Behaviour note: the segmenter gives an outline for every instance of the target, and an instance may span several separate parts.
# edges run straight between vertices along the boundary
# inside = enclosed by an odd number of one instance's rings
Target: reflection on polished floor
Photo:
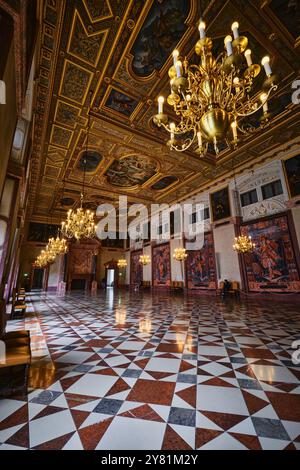
[[[106,295],[92,297],[79,294],[60,297],[52,295],[32,296],[29,312],[26,319],[9,322],[9,329],[30,329],[32,338],[33,364],[31,369],[30,392],[27,398],[22,397],[0,400],[0,449],[181,449],[300,449],[300,366],[292,363],[292,342],[300,338],[300,313],[298,304],[265,302],[224,302],[212,296],[189,298],[177,296],[116,292],[111,289]]]

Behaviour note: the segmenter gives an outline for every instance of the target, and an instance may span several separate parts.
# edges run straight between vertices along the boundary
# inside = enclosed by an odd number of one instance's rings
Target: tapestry
[[[153,272],[153,285],[157,287],[162,286],[170,286],[171,275],[170,254],[170,247],[169,243],[153,247],[152,259],[153,267],[152,266]]]
[[[216,281],[215,258],[213,236],[211,232],[204,234],[204,240],[203,247],[198,250],[187,251],[188,256],[186,262],[187,284],[189,289],[216,289]]]
[[[141,264],[139,262],[140,255],[142,255],[142,250],[137,251],[131,252],[130,271],[130,284],[135,285],[133,284],[137,284],[139,285],[142,283],[143,279],[143,268]]]
[[[210,195],[213,221],[217,221],[231,216],[231,215],[228,186]]]
[[[248,285],[250,291],[259,292],[265,291],[280,292],[300,291],[300,281],[288,225],[288,221],[286,215],[243,226],[241,228],[241,234],[251,236],[256,246],[253,252],[243,256],[246,269]]]

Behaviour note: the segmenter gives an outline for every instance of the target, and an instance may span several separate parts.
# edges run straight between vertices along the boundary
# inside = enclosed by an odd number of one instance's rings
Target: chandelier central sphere
[[[261,65],[253,63],[247,37],[239,35],[239,25],[236,21],[231,26],[233,37],[229,34],[224,41],[224,51],[215,58],[212,53],[213,40],[205,35],[206,24],[201,20],[199,26],[200,38],[195,47],[196,54],[200,56],[200,64],[190,64],[186,58],[181,58],[178,50],[173,51],[173,65],[169,70],[170,86],[171,92],[167,99],[167,103],[172,107],[180,122],[169,122],[169,118],[164,112],[164,104],[165,100],[163,96],[158,97],[158,113],[153,118],[154,124],[167,130],[171,136],[167,144],[171,149],[181,152],[185,151],[196,143],[196,152],[202,156],[206,155],[209,143],[213,145],[217,155],[220,143],[236,148],[239,141],[239,134],[247,134],[248,130],[243,124],[243,120],[262,109],[261,126],[269,123],[268,100],[271,93],[277,89],[276,78],[271,69],[269,56],[264,57],[261,62],[266,75],[261,92],[256,94],[255,87],[255,79],[261,71]]]

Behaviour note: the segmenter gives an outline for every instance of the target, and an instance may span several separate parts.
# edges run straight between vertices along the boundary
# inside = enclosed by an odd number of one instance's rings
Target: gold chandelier
[[[225,50],[215,58],[212,53],[212,39],[206,36],[205,30],[206,26],[204,22],[200,21],[199,28],[200,38],[195,47],[195,51],[200,57],[199,65],[194,64],[190,65],[186,58],[181,58],[179,51],[175,50],[173,54],[174,65],[169,69],[171,92],[166,101],[174,110],[180,121],[178,123],[170,122],[163,109],[165,100],[163,96],[158,97],[158,113],[153,118],[154,124],[167,130],[170,134],[168,145],[171,149],[181,152],[196,144],[196,152],[202,156],[206,154],[209,143],[213,144],[215,153],[219,153],[218,143],[225,143],[235,149],[239,141],[239,134],[245,134],[249,132],[243,125],[243,119],[254,114],[262,108],[263,114],[261,121],[261,126],[269,122],[268,101],[270,94],[277,89],[276,78],[271,69],[269,56],[264,57],[261,62],[265,70],[266,76],[261,93],[254,92],[255,79],[261,71],[261,66],[252,62],[251,50],[247,49],[248,43],[247,37],[239,35],[239,24],[235,21],[231,27],[233,36],[227,35],[224,42]],[[180,142],[175,138],[180,136]]]
[[[50,238],[48,242],[48,244],[46,248],[46,250],[48,246],[48,250],[57,256],[58,255],[67,253],[68,249],[66,240],[57,236],[55,240],[55,238]]]
[[[239,235],[241,236],[235,237],[235,242],[233,246],[233,250],[239,253],[243,253],[243,254],[252,252],[255,248],[255,244],[252,240],[251,236],[243,235]]]
[[[187,257],[186,249],[184,248],[176,248],[174,251],[173,258],[177,260],[178,261],[184,261]]]
[[[122,269],[127,267],[127,261],[124,259],[119,259],[117,264],[118,268]]]
[[[90,239],[95,237],[95,230],[96,226],[94,222],[94,213],[89,210],[84,210],[82,206],[83,200],[83,193],[81,194],[80,207],[74,212],[71,208],[67,214],[67,220],[61,223],[61,232],[63,236],[69,239],[73,239],[74,238],[78,241],[82,239]]]
[[[141,255],[140,255],[139,259],[139,263],[143,265],[144,266],[146,266],[150,264],[151,263],[151,259],[149,255],[143,255],[145,254]]]
[[[63,236],[69,239],[74,239],[74,238],[78,241],[82,239],[90,239],[95,237],[96,233],[96,226],[94,222],[94,214],[92,211],[83,209],[83,202],[85,191],[85,184],[86,170],[88,151],[88,147],[90,127],[90,109],[88,115],[88,126],[86,142],[86,149],[84,157],[84,169],[82,190],[80,198],[80,207],[74,212],[71,208],[67,214],[67,219],[64,223],[62,221],[61,232]],[[91,106],[92,93],[90,91],[90,104]]]

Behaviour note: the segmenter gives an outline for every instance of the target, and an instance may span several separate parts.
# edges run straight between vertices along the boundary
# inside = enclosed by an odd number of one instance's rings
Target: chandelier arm
[[[264,104],[267,102],[272,91],[276,91],[278,89],[278,85],[275,85],[273,84],[266,94],[267,95],[264,101],[251,112],[247,113],[238,113],[237,111],[237,116],[242,117],[246,117],[250,116],[254,114],[258,111],[263,108]],[[256,100],[255,101],[256,103]]]

